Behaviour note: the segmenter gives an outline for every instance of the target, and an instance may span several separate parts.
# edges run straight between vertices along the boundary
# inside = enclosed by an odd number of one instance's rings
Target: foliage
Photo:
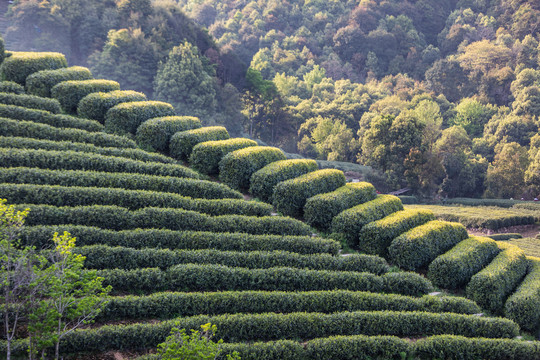
[[[171,116],[175,115],[174,109],[171,104],[158,101],[132,101],[118,104],[110,108],[107,112],[105,118],[105,127],[106,131],[122,135],[135,134],[139,126],[146,121],[153,118]]]
[[[503,198],[520,197],[525,186],[524,179],[524,175],[529,164],[529,160],[527,154],[526,149],[516,143],[505,143],[495,155],[495,159],[488,169],[486,180],[486,196]]]
[[[24,86],[28,76],[36,72],[43,70],[53,70],[67,67],[67,62],[65,57],[63,54],[52,52],[11,52],[10,56],[4,59],[4,60],[0,66],[0,74],[3,81],[13,81]]]
[[[103,124],[105,121],[106,114],[109,109],[121,103],[137,101],[143,101],[148,100],[144,94],[129,90],[115,90],[108,92],[101,92],[91,93],[80,100],[77,109],[78,115],[82,117],[96,120]]]
[[[59,101],[62,107],[65,112],[73,114],[77,113],[77,108],[80,101],[82,99],[89,94],[97,92],[106,92],[120,90],[120,84],[111,80],[96,80],[92,79],[90,80],[72,80],[60,82],[51,88],[51,96]]]
[[[197,144],[209,141],[228,140],[229,136],[227,129],[221,126],[214,126],[208,127],[197,128],[190,130],[179,131],[173,134],[170,140],[170,144],[169,144],[171,156],[177,159],[184,160],[189,159],[193,149]]]
[[[53,99],[49,99],[36,96],[23,94],[5,93],[0,93],[0,104],[18,106],[27,108],[31,109],[35,109],[47,111],[52,113],[57,114],[61,112],[60,104],[57,100]]]
[[[173,135],[178,132],[199,128],[201,127],[201,123],[198,118],[190,116],[171,116],[167,117],[160,117],[147,120],[144,122],[137,128],[136,137],[139,146],[155,151],[167,152],[168,150],[170,140]]]
[[[44,97],[51,97],[51,89],[60,82],[72,80],[88,80],[92,79],[92,74],[88,68],[77,66],[67,68],[63,68],[54,70],[45,70],[39,71],[28,76],[26,80],[26,92],[29,94]]]
[[[530,331],[536,330],[540,325],[540,263],[538,258],[529,258],[529,270],[525,278],[521,283],[513,294],[506,301],[504,310],[505,316],[511,319],[517,323],[523,328]]]
[[[12,81],[0,81],[0,92],[5,93],[23,94],[25,93],[24,86]]]
[[[231,138],[231,139],[200,142],[193,147],[189,160],[190,165],[196,170],[206,175],[217,174],[219,171],[219,163],[224,156],[233,151],[249,147],[258,145],[256,141],[244,138]]]

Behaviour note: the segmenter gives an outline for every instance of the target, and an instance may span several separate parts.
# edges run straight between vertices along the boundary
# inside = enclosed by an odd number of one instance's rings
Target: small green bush
[[[141,124],[147,120],[158,117],[173,116],[175,115],[174,108],[168,103],[157,101],[132,101],[118,104],[108,110],[105,117],[105,126],[106,130],[112,133],[116,133],[121,135],[132,134],[134,135]]]
[[[517,233],[504,233],[502,234],[496,234],[488,235],[486,236],[494,240],[501,241],[515,239],[519,239],[524,237],[521,234]]]
[[[11,56],[5,58],[0,67],[0,73],[3,81],[13,81],[23,86],[25,85],[26,78],[33,73],[43,70],[52,70],[67,67],[67,61],[64,55],[56,52],[11,52]]]
[[[82,117],[92,119],[104,124],[107,111],[113,107],[121,103],[139,101],[146,101],[147,99],[146,95],[142,93],[130,90],[114,90],[116,91],[104,92],[97,92],[89,94],[80,100],[77,110],[78,115]]]
[[[0,81],[0,92],[4,93],[23,94],[25,93],[24,87],[21,85],[12,81]]]
[[[349,183],[339,188],[332,192],[324,193],[308,198],[304,207],[304,219],[310,225],[320,230],[327,231],[330,227],[333,218],[341,212],[352,207],[375,199],[377,195],[373,185],[366,182],[359,182],[357,183]]]
[[[207,127],[177,132],[171,137],[169,146],[170,148],[170,155],[177,159],[188,160],[190,156],[194,146],[200,143],[208,141],[212,141],[225,140],[229,139],[229,134],[225,127],[219,126],[210,126],[212,127]]]
[[[251,178],[250,193],[254,196],[266,202],[272,203],[272,197],[275,186],[280,182],[298,177],[307,173],[318,170],[318,166],[315,160],[299,159],[291,159],[272,162],[254,173]]]
[[[280,149],[273,147],[254,146],[233,151],[223,157],[219,164],[219,176],[220,180],[229,186],[237,190],[248,189],[250,184],[250,178],[254,173],[270,163],[281,160],[285,160],[285,155]]]
[[[59,101],[63,109],[68,113],[76,113],[79,102],[86,96],[92,93],[113,91],[116,90],[120,90],[120,86],[118,82],[109,80],[103,80],[98,79],[94,80],[75,80],[63,81],[55,85],[51,90],[51,96]]]
[[[519,324],[524,329],[532,332],[536,330],[540,327],[540,258],[529,258],[530,263],[528,273],[523,281],[512,295],[508,299],[505,304],[505,316]]]
[[[73,66],[73,67],[50,70],[43,70],[29,75],[26,79],[26,92],[29,94],[44,97],[51,97],[51,89],[60,82],[72,80],[89,80],[93,78],[92,74],[88,68],[77,66]]]
[[[188,116],[169,116],[167,117],[154,118],[145,121],[139,126],[136,132],[136,140],[141,147],[150,149],[154,151],[168,152],[170,138],[177,132],[185,131],[202,127],[199,118]]]
[[[189,160],[191,167],[200,172],[209,175],[217,174],[219,171],[219,163],[224,156],[233,151],[252,146],[257,146],[257,142],[244,138],[231,138],[233,139],[201,142],[194,146]]]
[[[0,93],[0,104],[11,105],[22,107],[47,111],[56,114],[60,113],[61,111],[60,103],[54,99],[43,98],[31,95],[22,94],[6,93]]]

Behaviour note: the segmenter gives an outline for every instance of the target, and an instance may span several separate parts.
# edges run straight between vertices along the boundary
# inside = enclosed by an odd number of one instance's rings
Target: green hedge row
[[[146,95],[142,93],[130,90],[114,90],[116,91],[104,92],[97,92],[89,94],[80,100],[77,110],[79,116],[86,118],[92,119],[104,124],[106,115],[109,109],[121,103],[139,101],[146,101],[147,99]]]
[[[475,303],[468,299],[457,297],[444,297],[424,296],[419,298],[394,294],[384,294],[368,292],[359,292],[343,290],[332,290],[330,291],[291,292],[275,291],[271,292],[257,291],[236,291],[201,293],[190,293],[172,292],[156,293],[146,296],[132,296],[112,297],[99,315],[99,321],[110,321],[132,319],[153,319],[157,318],[166,319],[204,314],[210,315],[244,313],[256,313],[273,312],[280,313],[303,312],[313,312],[330,313],[346,311],[424,311],[436,313],[447,312],[469,314],[480,313],[480,309]]]
[[[427,277],[437,286],[448,289],[454,289],[466,285],[474,275],[484,268],[488,264],[489,264],[500,251],[495,241],[491,239],[483,237],[471,237],[462,241],[444,254],[438,257],[429,265]]]
[[[366,182],[359,182],[357,183],[349,183],[331,192],[319,194],[307,199],[304,209],[304,219],[310,225],[321,230],[326,231],[330,228],[332,219],[340,213],[345,210],[355,206],[375,199],[377,195],[374,186]]]
[[[158,208],[149,207],[133,211],[117,206],[104,206],[100,205],[71,207],[56,207],[48,205],[31,205],[27,204],[16,206],[20,208],[29,207],[32,211],[25,222],[29,225],[53,225],[68,224],[92,226],[114,230],[125,230],[139,228],[154,228],[176,230],[186,230],[224,232],[243,232],[251,234],[298,235],[311,235],[311,228],[305,224],[295,219],[274,216],[258,217],[234,215],[213,216],[183,209]]]
[[[5,93],[24,94],[25,92],[24,87],[21,85],[15,82],[11,81],[0,81],[0,91],[1,93]]]
[[[387,216],[379,220],[368,223],[360,229],[358,237],[358,249],[364,253],[379,255],[384,257],[388,257],[388,249],[393,239],[405,232],[413,228],[424,224],[435,219],[433,212],[422,209],[414,210],[401,210]]]
[[[107,131],[122,135],[131,134],[135,134],[138,127],[147,120],[159,117],[174,116],[175,112],[173,106],[168,103],[157,101],[135,101],[131,102],[124,102],[114,106],[107,111],[105,118],[105,127]]]
[[[124,247],[111,247],[102,245],[78,247],[74,250],[86,257],[85,267],[92,269],[108,269],[115,268],[129,270],[140,268],[150,268],[154,267],[165,269],[180,264],[217,264],[232,267],[241,267],[253,269],[263,269],[275,267],[286,267],[317,270],[367,272],[379,275],[388,272],[389,266],[384,259],[370,255],[356,254],[345,257],[339,257],[326,254],[303,255],[284,251],[250,251],[246,252],[228,251],[223,251],[211,249],[195,250],[143,249],[135,249]]]
[[[275,186],[273,194],[273,204],[279,212],[285,215],[297,217],[303,216],[304,212],[303,210],[307,200],[316,195],[331,192],[345,185],[346,179],[342,171],[334,169],[324,169],[307,173],[296,178],[287,180],[279,183]]]
[[[336,236],[343,237],[351,247],[356,248],[359,242],[359,235],[362,228],[369,223],[383,218],[398,211],[403,210],[403,206],[399,198],[392,195],[379,195],[374,200],[361,204],[349,209],[345,210],[333,218],[331,227],[332,231]]]
[[[136,133],[136,139],[139,145],[144,148],[148,148],[154,151],[168,152],[170,139],[175,133],[199,128],[202,126],[200,121],[197,117],[187,116],[168,116],[164,117],[160,117],[147,120],[138,127]]]
[[[60,128],[54,127],[49,125],[36,123],[31,121],[16,120],[0,118],[0,133],[2,136],[25,137],[57,141],[63,141],[82,142],[104,147],[111,147],[134,148],[136,144],[127,138],[99,132],[90,132],[78,129]]]
[[[77,108],[80,101],[86,96],[92,93],[101,92],[106,92],[120,90],[120,86],[118,82],[110,80],[94,79],[90,80],[75,80],[63,81],[55,85],[51,90],[51,96],[59,101],[64,111],[68,113],[77,113]]]
[[[51,97],[51,89],[60,82],[71,80],[89,80],[93,78],[92,74],[88,68],[77,66],[73,66],[73,67],[50,70],[43,70],[29,75],[26,79],[26,92],[29,94],[44,97]]]
[[[146,162],[142,161],[90,153],[67,151],[28,150],[12,148],[2,148],[0,151],[0,165],[7,167],[34,167],[55,170],[75,170],[86,169],[94,171],[110,172],[143,173],[143,174],[191,178],[198,179],[199,174],[186,167],[181,165]]]
[[[301,159],[291,159],[272,162],[254,173],[251,178],[251,183],[249,192],[263,201],[272,203],[272,197],[275,186],[280,182],[295,178],[313,171],[318,170],[318,166],[315,160]]]
[[[499,244],[502,251],[498,254],[490,264],[478,273],[473,276],[466,288],[467,297],[475,301],[482,307],[494,313],[500,313],[503,309],[506,298],[515,290],[527,272],[529,263],[523,251],[516,246],[504,244]]]
[[[253,146],[257,146],[257,142],[246,138],[232,138],[225,140],[207,141],[199,143],[193,147],[189,160],[189,162],[192,168],[204,174],[211,175],[219,173],[219,163],[224,156],[233,151]]]
[[[269,216],[273,210],[271,205],[259,202],[249,201],[242,199],[195,199],[171,193],[141,190],[127,190],[119,188],[82,187],[70,186],[21,184],[5,184],[0,184],[0,198],[5,198],[10,203],[19,204],[23,203],[34,204],[43,204],[57,206],[115,205],[133,210],[149,207],[192,210],[198,212],[211,215],[219,215],[234,214],[250,216]]]
[[[0,72],[2,80],[13,81],[24,86],[27,77],[33,73],[43,70],[52,70],[67,67],[67,60],[63,54],[54,52],[11,52],[11,56],[5,58],[0,67]]]
[[[54,170],[19,167],[17,168],[3,168],[0,172],[0,183],[11,183],[87,187],[110,188],[119,188],[127,190],[143,190],[178,194],[192,198],[213,199],[243,199],[242,194],[233,190],[222,184],[209,181],[186,178],[170,177],[128,173],[114,173],[77,170]]]
[[[243,233],[223,233],[200,231],[175,231],[163,229],[143,229],[116,231],[77,225],[58,225],[56,226],[25,226],[21,232],[21,237],[24,244],[35,246],[40,249],[50,247],[52,235],[56,232],[61,233],[66,231],[77,238],[77,246],[98,245],[120,246],[141,249],[147,248],[188,249],[193,250],[202,249],[213,249],[225,251],[272,251],[279,250],[308,255],[322,253],[337,255],[341,247],[339,243],[333,240],[307,236],[254,235]]]
[[[501,234],[497,234],[487,235],[485,236],[494,240],[501,241],[523,238],[523,237],[521,234],[517,233],[505,233]]]
[[[2,105],[0,107],[0,117],[8,118],[16,120],[23,120],[46,124],[54,127],[63,128],[73,128],[85,130],[91,132],[98,132],[103,130],[103,126],[99,123],[93,120],[84,119],[62,114],[52,114],[48,111],[26,108],[21,106],[11,105]]]
[[[445,204],[450,205],[454,205],[477,206],[494,206],[508,208],[513,206],[516,204],[522,203],[523,202],[518,200],[500,199],[490,199],[468,198],[451,198],[449,199],[445,199]]]
[[[12,105],[19,106],[27,108],[48,111],[55,114],[61,113],[61,109],[60,104],[57,100],[30,95],[23,94],[5,93],[0,93],[0,104],[8,105]]]
[[[390,257],[396,265],[408,270],[415,270],[427,266],[440,255],[449,250],[463,240],[468,238],[468,234],[464,226],[460,224],[434,220],[410,230],[395,238],[388,249]]]
[[[139,149],[131,148],[107,147],[99,147],[91,144],[66,141],[57,141],[38,139],[23,137],[10,137],[0,136],[0,147],[10,148],[42,150],[67,151],[93,153],[108,156],[120,157],[147,162],[156,162],[170,164],[178,164],[175,160],[160,154],[150,153]]]
[[[505,316],[511,319],[520,325],[524,329],[530,331],[536,331],[540,326],[540,258],[529,259],[530,263],[529,272],[517,289],[508,299],[505,304]]]
[[[181,131],[174,133],[170,139],[169,147],[171,156],[177,159],[188,160],[195,145],[203,142],[225,140],[229,139],[229,134],[226,128],[221,126],[212,126],[210,127],[204,127],[196,129]]]
[[[422,296],[433,289],[432,284],[425,278],[415,273],[387,273],[381,276],[364,272],[355,272],[301,269],[286,267],[279,267],[264,269],[252,269],[212,264],[180,264],[166,270],[150,268],[130,270],[114,269],[97,271],[104,278],[106,283],[111,285],[115,292],[126,293],[169,291],[197,292],[204,291],[237,291],[241,290],[290,291],[332,290],[337,289],[401,294],[412,296]]]
[[[250,178],[254,173],[270,163],[281,160],[285,160],[285,154],[279,149],[274,147],[254,146],[233,151],[223,157],[219,164],[219,176],[220,180],[235,189],[249,189],[250,185]]]

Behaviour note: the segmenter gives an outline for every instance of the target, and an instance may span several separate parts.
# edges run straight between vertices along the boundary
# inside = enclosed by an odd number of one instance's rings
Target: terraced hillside
[[[23,243],[46,249],[54,232],[68,231],[77,238],[78,252],[86,257],[86,268],[96,269],[113,288],[113,295],[93,326],[70,333],[61,341],[61,352],[74,358],[123,356],[147,353],[165,339],[173,326],[193,330],[208,322],[218,326],[217,338],[224,338],[223,354],[238,351],[243,359],[397,359],[407,357],[422,359],[540,359],[540,342],[514,339],[524,331],[537,332],[540,324],[540,260],[526,257],[520,249],[488,239],[469,236],[463,225],[437,220],[429,209],[404,209],[398,197],[377,194],[369,183],[347,183],[341,170],[320,170],[312,160],[287,160],[281,149],[259,146],[246,139],[230,139],[225,128],[202,126],[195,118],[175,116],[170,104],[147,101],[142,96],[120,89],[113,83],[88,79],[83,70],[68,68],[62,54],[13,53],[0,67],[4,81],[2,89],[15,88],[18,93],[0,93],[0,197],[30,212],[21,236]],[[49,91],[51,98],[33,96],[27,81],[30,77]],[[428,295],[438,288],[465,290],[466,297]],[[23,357],[27,344],[24,340],[17,342],[14,353]],[[342,243],[362,253],[341,256]],[[147,152],[139,148],[141,144],[162,153]],[[266,201],[244,200],[244,193]]]

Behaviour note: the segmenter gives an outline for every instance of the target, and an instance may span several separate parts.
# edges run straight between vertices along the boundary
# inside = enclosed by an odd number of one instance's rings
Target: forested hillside
[[[8,18],[11,22],[6,35],[7,43],[14,50],[56,50],[66,53],[72,64],[89,65],[95,76],[119,81],[122,87],[141,91],[151,98],[172,103],[180,115],[199,115],[205,125],[223,124],[234,134],[242,133],[307,157],[360,163],[378,169],[368,179],[387,189],[409,187],[419,194],[475,197],[534,198],[540,194],[540,138],[538,134],[540,110],[539,34],[540,30],[540,4],[535,0],[389,1],[276,1],[272,0],[244,1],[173,1],[125,0],[109,1],[53,0],[46,2],[18,0],[11,6]]]

